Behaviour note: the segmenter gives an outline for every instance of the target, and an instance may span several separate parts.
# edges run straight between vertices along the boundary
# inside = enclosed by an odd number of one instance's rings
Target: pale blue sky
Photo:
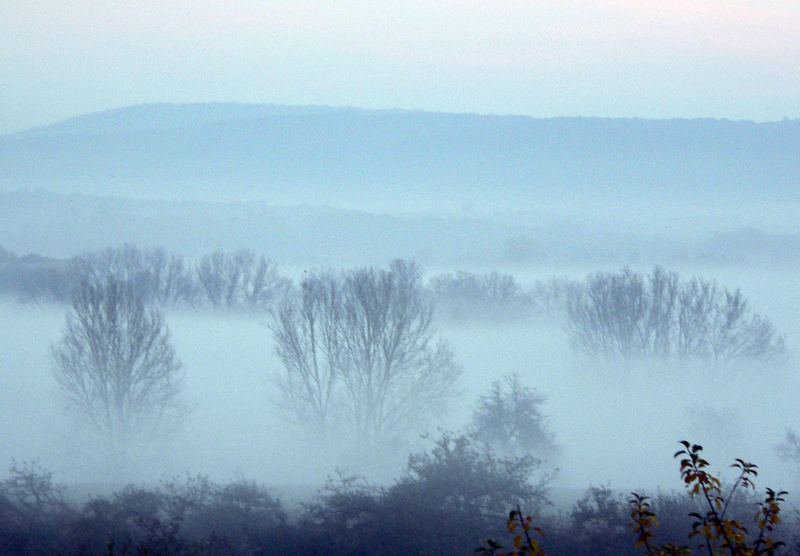
[[[340,105],[553,116],[564,115],[666,117],[717,117],[764,120],[800,117],[800,3],[796,0],[535,0],[281,1],[255,0],[0,0],[0,133],[46,123],[83,113],[145,102],[228,101]]]

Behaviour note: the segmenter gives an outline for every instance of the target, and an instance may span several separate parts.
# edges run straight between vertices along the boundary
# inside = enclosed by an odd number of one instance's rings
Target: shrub
[[[72,510],[67,504],[63,488],[53,482],[52,474],[44,469],[36,462],[27,462],[20,464],[14,463],[11,468],[9,478],[0,483],[0,554],[40,554],[55,553],[62,549],[61,540],[63,531],[67,523]]]
[[[738,476],[730,488],[727,495],[723,494],[721,480],[707,471],[710,463],[701,456],[702,446],[681,441],[683,448],[674,455],[680,459],[681,477],[691,495],[699,498],[704,509],[689,514],[693,519],[689,538],[696,540],[696,548],[712,556],[725,553],[734,556],[756,556],[760,554],[775,554],[786,543],[775,536],[775,529],[781,521],[781,505],[784,501],[785,491],[777,491],[767,488],[765,498],[760,502],[754,519],[756,527],[752,532],[739,519],[731,518],[728,511],[737,489],[755,488],[753,480],[757,475],[757,466],[739,459],[731,466],[738,470]],[[642,547],[649,556],[679,554],[691,554],[692,550],[687,546],[670,543],[660,546],[654,544],[654,530],[658,525],[656,514],[652,511],[648,497],[633,492],[630,499],[632,526],[637,536],[637,546]]]
[[[781,522],[782,505],[786,492],[767,488],[764,499],[756,504],[757,510],[753,519],[755,527],[748,530],[739,514],[742,509],[741,501],[737,504],[734,497],[738,490],[756,489],[753,480],[757,475],[757,466],[738,458],[731,467],[737,469],[737,477],[724,495],[721,480],[707,470],[711,464],[701,456],[702,446],[681,440],[682,448],[674,454],[680,461],[681,478],[690,496],[698,501],[698,506],[687,514],[691,521],[688,536],[696,549],[711,556],[727,554],[731,556],[754,556],[775,554],[787,544],[777,536],[776,529]],[[630,519],[629,526],[635,534],[635,546],[650,556],[672,556],[693,554],[693,548],[672,542],[661,545],[655,544],[655,529],[659,527],[655,504],[650,497],[633,492],[628,501]],[[544,533],[533,527],[533,516],[524,516],[519,508],[510,513],[507,525],[509,533],[514,534],[513,547],[508,550],[495,541],[489,540],[475,552],[485,555],[545,555],[544,551],[532,532]],[[599,519],[600,523],[592,528],[603,536],[603,531],[612,528],[618,532],[621,506],[606,489],[590,491],[592,500],[578,502],[572,516],[585,526]],[[611,543],[604,541],[592,550],[592,554],[621,553],[608,551]],[[580,543],[584,550],[588,548],[585,543],[593,541],[588,539]]]
[[[547,485],[550,475],[540,473],[540,464],[530,456],[502,458],[481,450],[467,436],[455,436],[445,433],[435,441],[431,451],[410,455],[406,472],[397,482],[386,488],[373,487],[352,478],[332,483],[318,502],[310,508],[306,522],[313,523],[314,536],[323,552],[331,554],[367,554],[394,555],[417,554],[468,554],[480,539],[497,533],[497,521],[517,503],[538,509],[547,503]]]
[[[73,543],[83,547],[89,553],[103,553],[109,546],[116,553],[187,555],[192,554],[233,554],[286,553],[290,545],[286,515],[280,502],[264,488],[252,482],[239,481],[225,485],[218,485],[202,477],[190,477],[185,482],[171,481],[154,490],[130,486],[108,497],[92,498],[84,507],[72,528]]]

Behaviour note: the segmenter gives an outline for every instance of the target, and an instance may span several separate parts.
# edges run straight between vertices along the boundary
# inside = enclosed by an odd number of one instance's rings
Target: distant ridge
[[[358,111],[359,109],[346,107],[310,106],[295,106],[271,104],[236,103],[213,102],[184,104],[168,103],[151,103],[128,106],[84,114],[53,123],[6,134],[5,137],[21,137],[38,135],[95,131],[156,130],[177,129],[199,125],[241,120],[272,117],[289,114],[312,114],[336,111]]]
[[[138,104],[83,114],[49,124],[37,126],[5,134],[0,134],[0,138],[43,133],[55,133],[80,129],[87,130],[159,129],[165,126],[186,126],[252,118],[262,118],[291,115],[333,113],[423,114],[459,117],[496,118],[510,118],[526,120],[578,120],[601,121],[666,122],[723,122],[769,126],[775,124],[798,123],[800,119],[760,122],[749,120],[721,118],[650,118],[628,117],[615,118],[591,116],[562,116],[540,117],[509,113],[496,114],[469,112],[435,112],[427,110],[392,108],[371,109],[348,106],[267,104],[234,102],[176,103],[165,103]]]
[[[800,120],[764,123],[713,119],[675,120],[528,117],[362,109],[343,107],[209,103],[184,105],[164,104],[140,105],[80,116],[69,120],[0,137],[0,191],[41,189],[61,193],[109,194],[135,197],[203,199],[252,198],[279,203],[303,203],[392,208],[417,204],[480,207],[560,204],[566,194],[587,203],[627,203],[654,206],[685,203],[800,202]]]
[[[347,106],[321,105],[294,105],[224,102],[209,102],[205,103],[145,103],[83,114],[52,123],[0,135],[0,137],[23,136],[35,134],[69,132],[80,130],[89,131],[103,131],[139,129],[161,129],[247,119],[304,114],[345,113],[359,113],[437,115],[442,116],[532,120],[569,120],[653,122],[724,122],[762,126],[797,123],[799,119],[778,121],[756,122],[751,120],[718,118],[651,118],[625,117],[619,118],[571,116],[537,117],[510,113],[496,114],[461,112],[442,112],[422,110],[389,108],[385,109],[369,109]]]

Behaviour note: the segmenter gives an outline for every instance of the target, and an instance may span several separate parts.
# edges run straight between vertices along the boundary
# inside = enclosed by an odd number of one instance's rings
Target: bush
[[[734,497],[739,492],[756,489],[753,480],[758,474],[756,465],[737,459],[731,467],[737,470],[737,477],[724,495],[721,479],[708,472],[710,465],[701,454],[703,447],[686,441],[680,441],[682,448],[674,454],[679,459],[681,478],[694,505],[688,513],[689,538],[697,550],[708,555],[754,556],[775,554],[787,544],[777,533],[776,528],[782,521],[781,515],[785,492],[767,488],[765,496],[761,502],[754,503],[752,497],[745,496]],[[577,523],[581,527],[570,529],[571,537],[566,544],[570,550],[567,554],[581,554],[588,550],[590,554],[627,554],[629,550],[616,548],[621,531],[620,524],[623,505],[606,489],[590,489],[589,496],[578,502],[571,516],[573,524]],[[669,503],[683,507],[678,497],[660,497],[656,503],[649,497],[633,492],[627,502],[630,519],[628,524],[635,536],[635,546],[650,556],[666,556],[689,555],[695,553],[691,547],[674,542],[661,545],[655,544],[655,529],[661,526],[656,514],[658,505],[663,504],[665,510]],[[541,529],[533,527],[533,516],[524,516],[518,508],[509,515],[507,527],[513,537],[513,548],[506,550],[496,541],[488,541],[475,552],[495,556],[528,554],[545,556],[545,552],[534,532],[544,535]],[[748,519],[756,526],[749,529],[744,525]],[[565,546],[554,545],[562,551]],[[751,509],[757,509],[754,518]]]
[[[12,466],[9,478],[0,483],[0,555],[54,554],[145,554],[178,555],[215,554],[238,555],[295,553],[294,537],[281,503],[264,488],[252,482],[240,481],[220,486],[202,477],[191,477],[182,482],[173,481],[154,489],[128,486],[109,496],[91,498],[81,506],[68,504],[63,488],[53,483],[51,474],[34,463]]]
[[[9,478],[0,483],[0,554],[43,554],[56,553],[63,549],[62,542],[63,533],[72,511],[65,500],[63,488],[53,483],[51,474],[34,462],[12,465]]]
[[[441,434],[430,451],[410,456],[406,472],[395,484],[383,488],[373,487],[353,479],[347,479],[331,484],[319,501],[309,509],[307,522],[314,523],[313,534],[322,552],[329,554],[403,555],[410,554],[469,554],[482,539],[498,532],[497,523],[517,502],[538,510],[547,503],[547,485],[550,475],[540,473],[540,464],[530,456],[514,457],[499,457],[480,449],[468,437]]]
[[[379,486],[339,475],[291,521],[278,500],[262,487],[245,480],[220,486],[200,476],[167,483],[153,489],[130,486],[108,497],[93,498],[81,506],[69,505],[49,474],[36,465],[15,466],[9,479],[0,484],[0,553],[6,555],[29,554],[158,554],[169,555],[210,554],[240,555],[279,554],[373,555],[386,556],[413,554],[523,554],[561,556],[658,555],[690,554],[695,547],[701,553],[743,556],[777,553],[790,535],[778,536],[784,493],[770,490],[760,502],[753,495],[756,466],[737,459],[737,479],[725,490],[717,477],[710,474],[700,446],[683,443],[677,454],[686,493],[658,495],[653,499],[632,492],[629,501],[605,487],[591,487],[569,513],[548,517],[539,512],[547,502],[548,475],[532,457],[498,457],[477,447],[468,437],[442,434],[428,451],[410,456],[405,473],[391,485]],[[492,540],[475,549],[484,538],[499,538],[507,530],[513,535],[507,549]],[[656,544],[656,528],[672,544]],[[689,546],[679,544],[689,531]],[[521,512],[522,507],[533,510],[529,516]]]

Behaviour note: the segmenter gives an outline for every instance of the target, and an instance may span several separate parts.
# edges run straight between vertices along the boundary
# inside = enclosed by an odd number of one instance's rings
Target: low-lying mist
[[[376,482],[390,481],[401,473],[409,453],[425,449],[440,430],[466,433],[479,398],[505,376],[516,374],[544,400],[539,407],[556,446],[549,453],[535,454],[550,469],[558,469],[551,485],[557,489],[582,489],[589,485],[608,485],[617,490],[671,488],[676,482],[674,465],[668,456],[679,438],[703,443],[719,463],[741,457],[758,462],[762,469],[761,483],[788,486],[796,481],[793,464],[780,458],[777,448],[800,417],[795,395],[799,388],[795,355],[800,321],[789,301],[797,298],[800,286],[791,271],[731,268],[676,268],[681,278],[700,276],[732,291],[739,287],[753,310],[769,319],[786,343],[786,355],[774,360],[740,359],[729,361],[662,359],[654,357],[595,357],[574,348],[564,316],[521,312],[507,318],[476,301],[473,311],[448,311],[440,298],[433,322],[437,337],[447,341],[462,372],[455,386],[456,396],[431,418],[376,448],[364,449],[348,430],[332,430],[318,439],[279,412],[280,378],[286,371],[276,353],[272,327],[274,311],[241,312],[183,305],[165,306],[163,310],[175,352],[183,364],[184,388],[179,398],[186,410],[180,424],[138,445],[124,476],[112,469],[86,423],[67,408],[54,376],[50,350],[63,332],[69,303],[41,302],[21,303],[8,293],[0,304],[3,335],[0,341],[0,428],[3,432],[0,461],[37,460],[63,482],[102,491],[127,481],[151,483],[170,477],[199,473],[221,482],[245,478],[308,495],[336,471],[363,475]],[[577,284],[599,268],[536,268],[513,276],[521,291],[532,291],[552,276],[566,276]],[[429,288],[444,269],[426,271],[424,282]],[[298,270],[290,275],[297,285],[305,274]]]

